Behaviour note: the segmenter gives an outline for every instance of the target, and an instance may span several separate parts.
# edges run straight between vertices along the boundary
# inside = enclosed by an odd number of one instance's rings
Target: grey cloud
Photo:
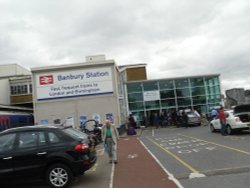
[[[249,80],[249,74],[245,67],[249,67],[250,52],[250,26],[249,21],[250,3],[246,0],[239,1],[229,0],[218,1],[214,0],[207,1],[191,0],[145,1],[141,0],[135,1],[120,1],[112,0],[108,1],[96,0],[91,1],[81,0],[56,0],[52,1],[46,0],[28,1],[11,0],[13,1],[3,0],[0,3],[0,64],[18,62],[24,66],[29,67],[79,62],[84,61],[84,56],[95,54],[106,54],[108,58],[116,59],[117,64],[138,63],[148,63],[148,72],[149,78],[160,78],[165,77],[217,73],[221,73],[221,78],[226,89],[229,82],[238,84],[242,80]],[[249,82],[245,82],[243,87],[250,88]]]

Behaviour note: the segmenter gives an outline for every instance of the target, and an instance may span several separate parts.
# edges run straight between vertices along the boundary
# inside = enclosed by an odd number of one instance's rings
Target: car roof
[[[64,126],[57,124],[53,124],[55,125],[39,125],[27,126],[12,128],[6,130],[0,133],[0,135],[2,134],[15,132],[24,131],[40,130],[58,129],[62,129],[69,128],[68,126]]]

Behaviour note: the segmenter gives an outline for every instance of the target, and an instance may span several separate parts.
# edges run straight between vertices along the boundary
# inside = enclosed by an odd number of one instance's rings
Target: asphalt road
[[[75,179],[75,180],[70,187],[73,188],[80,188],[84,187],[93,188],[108,188],[110,185],[111,172],[112,168],[112,164],[109,164],[108,156],[104,153],[102,144],[101,143],[98,147],[97,145],[97,151],[98,159],[96,164],[82,176],[79,177]],[[13,177],[13,182],[4,185],[0,184],[0,187],[3,188],[48,188],[48,187],[45,183],[40,181],[28,182],[16,182],[14,178]]]
[[[250,131],[222,137],[220,133],[211,133],[208,127],[193,127],[191,128],[164,128],[152,130],[144,130],[140,138],[146,146],[160,162],[167,171],[168,171],[175,176],[185,188],[226,188],[249,188],[250,166]]]

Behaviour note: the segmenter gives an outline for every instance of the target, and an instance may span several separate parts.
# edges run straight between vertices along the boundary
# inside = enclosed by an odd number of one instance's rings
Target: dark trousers
[[[226,135],[226,124],[224,122],[220,122],[221,124],[221,133],[222,135]]]

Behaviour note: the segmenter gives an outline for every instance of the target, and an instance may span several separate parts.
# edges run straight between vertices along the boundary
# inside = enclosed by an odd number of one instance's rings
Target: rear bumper
[[[77,176],[81,175],[86,171],[90,169],[92,167],[93,167],[97,160],[97,157],[96,156],[94,157],[90,160],[79,161],[74,163],[71,169],[72,169],[74,175]]]
[[[238,123],[240,122],[237,123],[233,126],[231,126],[233,130],[234,129],[245,130],[249,130],[250,128],[250,123]]]
[[[248,127],[243,127],[239,128],[234,128],[233,130],[237,131],[237,130],[241,131],[239,130],[250,130],[250,128]]]

